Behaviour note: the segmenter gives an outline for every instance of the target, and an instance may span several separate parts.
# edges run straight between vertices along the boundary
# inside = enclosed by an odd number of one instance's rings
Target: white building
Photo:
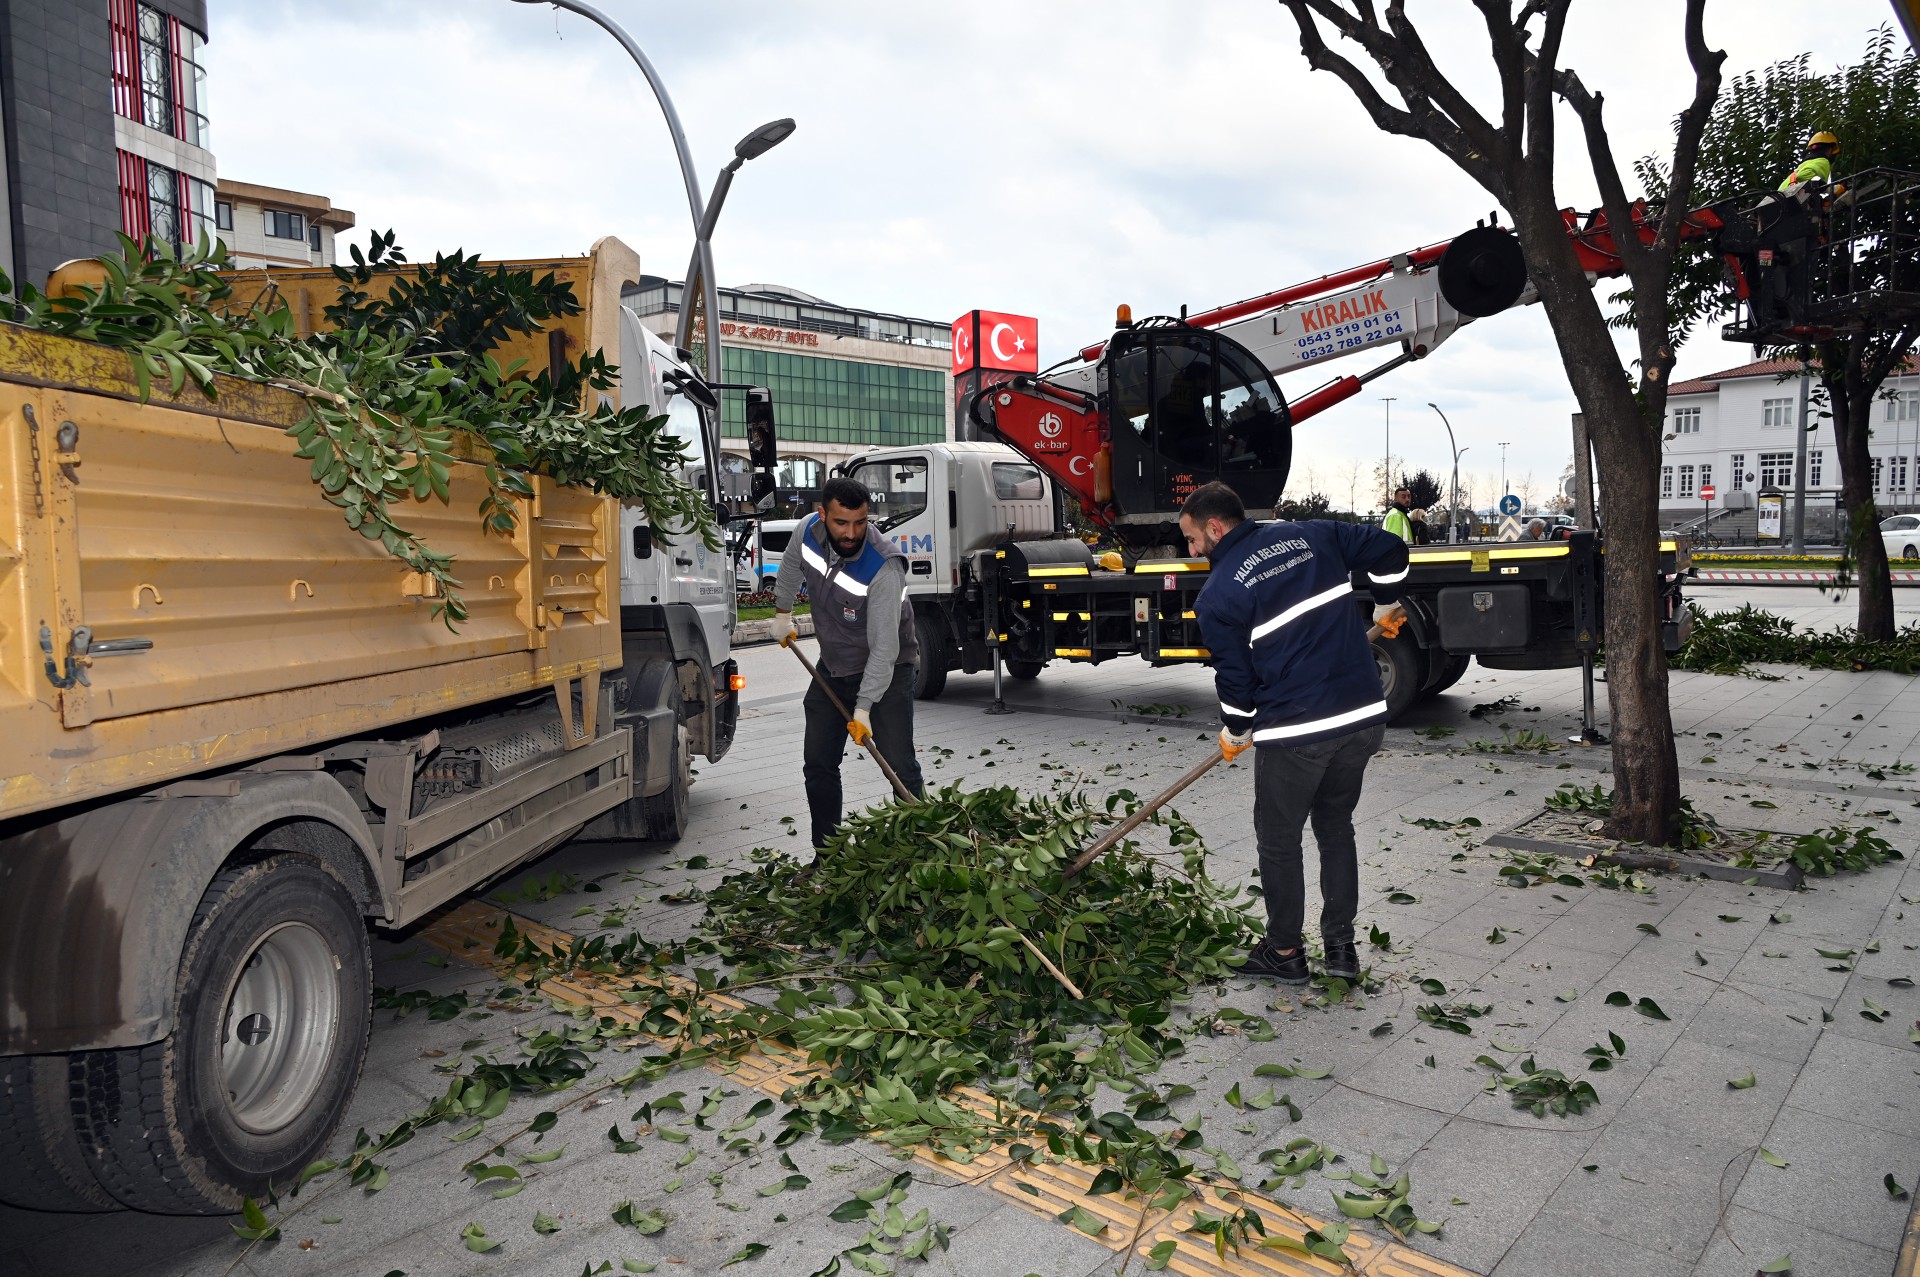
[[[1807,533],[1810,540],[1831,541],[1841,476],[1831,419],[1822,402],[1819,383],[1792,360],[1770,360],[1748,364],[1673,384],[1669,391],[1660,474],[1660,501],[1663,523],[1670,527],[1699,519],[1706,507],[1699,495],[1702,484],[1714,486],[1715,532],[1742,540],[1754,533],[1756,496],[1764,491],[1785,494],[1786,535],[1790,536],[1794,465],[1803,394],[1815,428],[1807,433],[1805,448]],[[1870,439],[1876,501],[1885,513],[1920,508],[1920,373],[1911,372],[1888,380],[1873,408]]]
[[[214,205],[216,233],[228,248],[235,266],[309,268],[335,265],[335,235],[356,225],[353,212],[333,207],[327,197],[224,179],[218,182]]]

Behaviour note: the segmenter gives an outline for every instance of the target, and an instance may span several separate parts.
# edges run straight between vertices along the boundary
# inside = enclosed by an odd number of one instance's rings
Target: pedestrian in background
[[[1367,611],[1356,603],[1355,574],[1363,574],[1384,630],[1392,634],[1405,616],[1395,605],[1410,568],[1406,542],[1381,528],[1326,520],[1253,523],[1233,489],[1217,481],[1202,485],[1184,503],[1179,522],[1191,553],[1210,560],[1209,577],[1194,605],[1203,640],[1211,651],[1223,723],[1219,746],[1228,761],[1255,747],[1254,824],[1267,923],[1265,936],[1245,958],[1241,973],[1301,985],[1311,978],[1304,946],[1303,826],[1311,819],[1320,860],[1321,928],[1327,975],[1353,980],[1360,970],[1353,936],[1360,886],[1353,817],[1368,762],[1383,742],[1387,708],[1368,636]]]
[[[1410,544],[1418,546],[1429,545],[1432,541],[1432,530],[1427,521],[1426,511],[1422,509],[1412,509],[1408,514],[1411,536]]]
[[[1402,486],[1395,490],[1392,501],[1384,517],[1381,525],[1384,530],[1398,537],[1405,543],[1411,543],[1412,536],[1411,525],[1408,515],[1411,501],[1411,493],[1408,487]]]

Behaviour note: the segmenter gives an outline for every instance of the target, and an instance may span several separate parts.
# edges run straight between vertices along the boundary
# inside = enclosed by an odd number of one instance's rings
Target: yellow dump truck
[[[510,537],[481,529],[482,468],[457,464],[448,502],[418,501],[402,517],[433,549],[454,554],[469,618],[452,630],[434,616],[433,586],[348,527],[315,486],[286,429],[304,416],[305,401],[283,389],[222,377],[212,401],[193,389],[141,399],[126,352],[0,323],[0,1201],[39,1208],[225,1212],[295,1175],[328,1141],[357,1083],[371,1019],[367,921],[398,928],[589,827],[601,836],[676,838],[686,818],[688,754],[718,759],[732,739],[740,681],[727,650],[734,617],[730,567],[689,537],[657,540],[638,508],[540,478]],[[597,348],[619,354],[622,395],[664,411],[695,457],[685,476],[716,498],[718,401],[685,359],[618,304],[621,285],[640,274],[633,251],[608,238],[588,257],[530,264],[572,283],[584,309],[503,358],[559,359]],[[276,276],[299,325],[310,331],[335,284],[325,272]],[[748,399],[771,440],[770,399],[761,391]]]

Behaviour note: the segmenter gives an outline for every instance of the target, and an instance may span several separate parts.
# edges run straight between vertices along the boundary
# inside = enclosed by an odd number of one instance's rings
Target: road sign
[[[1714,499],[1716,492],[1714,485],[1710,483],[1705,483],[1699,486],[1699,495],[1703,501],[1710,501]]]
[[[1501,499],[1498,506],[1499,512],[1504,515],[1512,516],[1520,514],[1523,507],[1523,503],[1520,497],[1514,494],[1506,494]]]
[[[1522,535],[1522,525],[1519,519],[1510,513],[1502,519],[1498,529],[1497,540],[1504,542],[1512,542],[1520,540]]]

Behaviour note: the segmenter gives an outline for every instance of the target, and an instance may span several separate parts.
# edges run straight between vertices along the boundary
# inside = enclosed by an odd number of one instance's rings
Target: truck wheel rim
[[[262,936],[247,957],[229,995],[220,1046],[222,1082],[236,1123],[251,1132],[263,1134],[278,1130],[300,1117],[325,1080],[326,1068],[341,1017],[337,966],[331,949],[317,930],[301,922],[284,923]]]

